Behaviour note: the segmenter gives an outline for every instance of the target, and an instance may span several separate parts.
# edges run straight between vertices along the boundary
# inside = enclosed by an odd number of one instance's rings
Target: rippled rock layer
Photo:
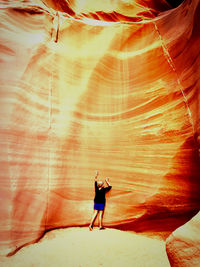
[[[0,175],[1,219],[0,230],[2,253],[13,251],[21,246],[38,238],[47,230],[59,227],[88,225],[92,213],[94,190],[93,180],[94,170],[99,169],[101,177],[110,177],[113,188],[108,196],[106,213],[104,219],[105,225],[128,230],[157,232],[162,231],[170,232],[193,216],[199,209],[200,204],[199,133],[199,115],[200,39],[199,28],[200,0],[187,0],[175,9],[164,1],[153,1],[130,3],[123,1],[113,7],[108,0],[106,7],[94,5],[94,1],[85,1],[85,6],[79,1],[49,1],[3,1],[1,5],[0,20],[1,26],[0,43],[1,63],[0,113],[1,171]]]
[[[170,265],[173,267],[189,267],[191,266],[196,267],[200,266],[200,213],[199,213],[195,216],[188,222],[173,232],[168,238],[166,244],[166,248],[169,260],[170,260]]]

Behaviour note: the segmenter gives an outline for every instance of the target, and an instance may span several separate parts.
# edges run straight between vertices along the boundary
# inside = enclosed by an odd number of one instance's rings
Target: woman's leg
[[[91,221],[89,228],[91,230],[92,230],[94,222],[95,222],[96,217],[98,213],[98,210],[94,210],[94,211]]]
[[[103,228],[103,215],[104,211],[102,210],[100,210],[99,213],[99,228]]]

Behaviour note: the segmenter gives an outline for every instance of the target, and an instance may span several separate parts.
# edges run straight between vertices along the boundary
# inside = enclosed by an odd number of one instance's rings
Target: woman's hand
[[[106,178],[105,181],[108,186],[110,186],[109,179],[110,178]]]
[[[100,171],[96,170],[95,180],[96,180],[99,174],[99,172]]]

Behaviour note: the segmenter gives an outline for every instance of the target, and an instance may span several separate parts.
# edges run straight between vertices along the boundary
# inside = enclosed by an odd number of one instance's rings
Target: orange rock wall
[[[107,207],[104,219],[106,225],[122,229],[144,231],[172,230],[186,220],[199,209],[199,199],[200,177],[198,149],[199,102],[200,50],[199,19],[200,5],[199,0],[186,1],[176,9],[164,8],[156,10],[156,0],[153,7],[139,5],[140,9],[120,8],[124,11],[115,13],[111,10],[101,10],[101,14],[91,9],[82,16],[82,10],[67,13],[54,5],[52,1],[46,1],[46,6],[39,1],[27,2],[23,4],[17,1],[7,2],[1,5],[1,29],[0,40],[1,66],[0,113],[1,117],[0,132],[1,152],[0,196],[2,201],[0,231],[2,252],[6,253],[40,237],[46,230],[58,227],[79,226],[88,224],[92,213],[94,192],[93,178],[95,169],[100,169],[100,177],[110,177],[113,188],[107,198]]]
[[[173,267],[188,267],[192,266],[197,267],[200,265],[200,227],[199,229],[200,221],[200,213],[196,214],[191,220],[177,229],[167,238],[166,243],[166,250],[170,264]]]

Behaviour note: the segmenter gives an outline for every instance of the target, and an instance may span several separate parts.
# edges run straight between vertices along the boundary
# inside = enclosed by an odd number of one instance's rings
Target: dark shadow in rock
[[[168,3],[174,8],[178,7],[180,4],[184,2],[184,0],[167,0]]]

